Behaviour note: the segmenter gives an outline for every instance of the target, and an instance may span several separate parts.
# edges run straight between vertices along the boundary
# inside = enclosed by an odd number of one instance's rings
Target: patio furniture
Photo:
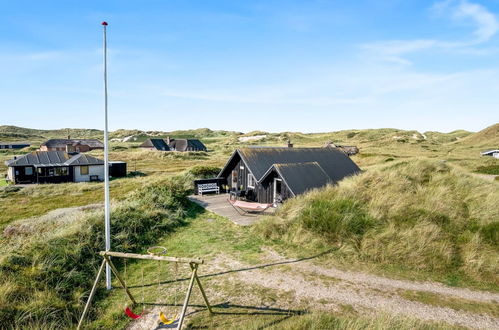
[[[197,189],[198,187],[198,194],[202,196],[204,194],[202,193],[211,192],[216,192],[216,194],[219,194],[220,190],[220,188],[217,183],[201,183],[203,184],[198,184]]]
[[[273,206],[273,204],[261,203],[242,201],[238,200],[234,200],[228,199],[228,201],[236,210],[239,214],[244,215],[248,213],[262,213],[265,211],[269,208]]]

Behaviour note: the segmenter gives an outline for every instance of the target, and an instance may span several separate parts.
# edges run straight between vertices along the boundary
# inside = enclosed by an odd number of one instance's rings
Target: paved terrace
[[[223,193],[218,195],[214,194],[204,195],[193,195],[189,196],[190,200],[198,204],[208,210],[219,215],[227,218],[236,224],[242,226],[247,226],[251,225],[257,221],[263,214],[272,214],[275,210],[271,208],[262,213],[246,213],[243,215],[237,212],[235,208],[228,202],[229,195]]]

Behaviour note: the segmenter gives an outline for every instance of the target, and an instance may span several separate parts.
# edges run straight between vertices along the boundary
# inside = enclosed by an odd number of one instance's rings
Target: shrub
[[[450,274],[460,274],[481,282],[498,284],[499,262],[499,191],[495,182],[488,182],[468,175],[440,161],[416,160],[399,162],[379,167],[342,181],[336,186],[329,186],[289,200],[278,211],[276,215],[256,224],[254,230],[267,239],[279,239],[292,244],[313,249],[330,245],[333,241],[341,241],[342,246],[338,253],[348,259],[411,270],[434,272],[446,277]]]
[[[215,166],[200,165],[192,167],[188,170],[188,173],[193,175],[195,178],[199,178],[199,179],[216,177],[220,172],[222,168]]]
[[[298,216],[298,222],[301,222],[305,228],[309,229],[316,233],[325,237],[330,240],[344,239],[362,235],[374,224],[374,220],[370,218],[358,202],[350,199],[317,199],[312,201],[306,208],[304,208]]]
[[[475,172],[485,174],[495,175],[499,175],[499,164],[497,165],[496,165],[479,166],[475,171]]]
[[[358,134],[355,132],[350,132],[347,134],[347,138],[349,138],[349,139],[354,137]]]
[[[104,248],[104,232],[103,215],[101,211],[93,211],[79,220],[55,228],[50,234],[25,235],[21,247],[3,256],[0,262],[0,328],[6,328],[11,325],[21,328],[29,328],[34,324],[41,328],[71,328],[77,321],[100,262],[97,252]],[[172,231],[183,224],[186,213],[186,193],[184,180],[180,178],[174,178],[167,180],[162,180],[143,187],[130,194],[127,199],[113,206],[113,210],[111,220],[113,224],[111,233],[113,249],[125,252],[138,252],[145,246],[153,244],[159,236]],[[106,293],[98,291],[97,299]]]

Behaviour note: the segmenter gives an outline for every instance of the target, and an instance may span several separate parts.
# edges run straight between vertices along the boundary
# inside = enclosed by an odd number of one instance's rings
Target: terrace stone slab
[[[237,212],[235,208],[228,202],[229,194],[210,194],[208,195],[192,195],[188,197],[191,201],[196,203],[206,209],[216,214],[227,218],[237,225],[244,226],[249,226],[256,222],[263,214],[272,214],[273,210],[268,210],[263,213],[258,214],[254,213],[246,213],[243,215]]]

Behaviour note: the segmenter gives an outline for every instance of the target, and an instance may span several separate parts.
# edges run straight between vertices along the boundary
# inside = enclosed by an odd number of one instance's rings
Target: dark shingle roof
[[[100,159],[81,153],[76,155],[75,155],[65,162],[66,165],[103,165],[104,161]]]
[[[80,144],[83,145],[87,145],[92,148],[104,148],[104,146],[102,142],[96,139],[49,139],[49,140],[45,142],[40,146],[46,146],[49,148],[64,147],[69,144],[72,145]]]
[[[28,142],[8,142],[0,141],[0,145],[4,145],[21,146],[30,146],[30,143]]]
[[[158,150],[164,151],[168,151],[171,149],[170,148],[164,139],[158,139],[148,139],[143,143],[139,146],[141,147],[150,148],[154,148]]]
[[[237,150],[233,156],[239,154],[257,181],[261,181],[264,175],[273,164],[279,164],[317,162],[326,174],[330,177],[333,182],[337,182],[347,176],[360,172],[359,167],[344,153],[338,150],[331,148],[243,148]],[[219,176],[227,176],[225,173],[228,163]]]
[[[36,151],[23,156],[14,158],[6,162],[6,165],[11,166],[47,165],[63,166],[65,162],[69,159],[69,155],[65,152],[61,151]]]
[[[82,154],[77,154],[71,157],[65,151],[36,151],[20,157],[17,157],[5,162],[9,166],[33,166],[37,167],[58,166],[83,165],[103,165],[104,161],[88,155]]]
[[[195,150],[206,151],[206,147],[200,140],[196,139],[174,139],[170,141],[170,148],[179,151]]]
[[[308,162],[304,163],[274,164],[269,170],[262,180],[273,171],[276,171],[294,195],[301,194],[311,189],[325,186],[327,184],[332,182],[331,178],[326,173],[319,164],[318,162]]]

